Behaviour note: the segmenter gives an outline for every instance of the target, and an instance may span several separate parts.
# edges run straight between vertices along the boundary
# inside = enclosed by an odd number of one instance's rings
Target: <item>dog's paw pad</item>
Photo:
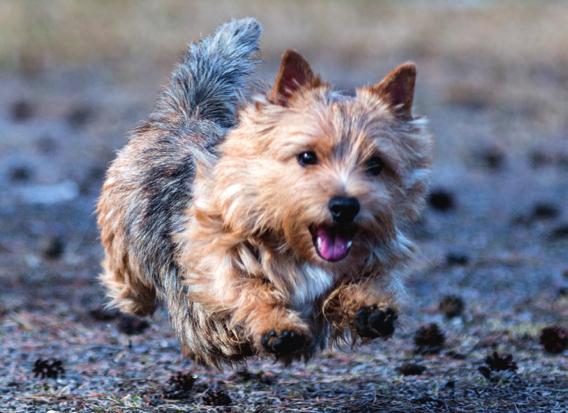
[[[271,330],[263,335],[261,341],[263,348],[269,353],[275,354],[277,357],[290,355],[304,350],[310,340],[303,334],[295,331],[287,330],[278,333],[274,330]]]
[[[357,312],[353,323],[358,335],[364,338],[375,338],[379,337],[386,339],[393,335],[397,318],[397,313],[393,308],[380,309],[375,306],[369,306],[359,309]]]

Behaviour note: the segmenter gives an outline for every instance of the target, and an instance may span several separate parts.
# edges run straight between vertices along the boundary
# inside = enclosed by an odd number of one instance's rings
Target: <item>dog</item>
[[[225,23],[212,35],[190,46],[148,119],[131,133],[130,140],[109,167],[97,207],[98,221],[105,253],[101,278],[113,305],[126,313],[142,316],[151,315],[159,302],[164,302],[185,354],[201,363],[218,366],[238,363],[253,355],[272,356],[285,363],[311,357],[319,350],[339,341],[390,337],[395,331],[400,277],[415,249],[403,232],[419,216],[427,189],[431,158],[431,139],[425,120],[412,114],[416,69],[412,63],[401,64],[378,83],[356,89],[354,96],[338,92],[314,73],[306,60],[296,50],[285,51],[273,86],[261,92],[252,74],[258,61],[260,26],[252,17]]]

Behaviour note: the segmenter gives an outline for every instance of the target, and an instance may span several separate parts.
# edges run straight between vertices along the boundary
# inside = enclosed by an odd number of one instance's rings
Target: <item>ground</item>
[[[354,6],[316,1],[311,4],[270,2],[262,9],[256,1],[229,3],[213,11],[206,1],[187,6],[175,1],[163,2],[161,9],[150,2],[124,2],[108,10],[93,2],[50,2],[6,2],[0,5],[0,34],[5,41],[0,46],[0,264],[0,399],[3,411],[84,411],[91,412],[202,411],[269,412],[273,411],[504,412],[568,412],[568,352],[548,353],[539,341],[543,327],[568,327],[568,105],[568,35],[559,28],[568,24],[568,9],[560,2],[535,3],[451,2],[409,2],[403,7],[384,2],[361,2]],[[376,81],[393,66],[411,58],[419,65],[416,111],[428,116],[436,143],[431,197],[423,218],[412,232],[419,251],[406,281],[407,291],[399,328],[392,340],[326,351],[308,363],[284,367],[270,360],[253,360],[239,371],[206,369],[182,357],[163,310],[145,323],[101,310],[106,298],[96,280],[102,256],[93,211],[106,166],[126,140],[126,131],[144,118],[185,41],[199,36],[230,16],[257,15],[265,25],[263,79],[274,76],[277,55],[286,47],[297,47],[313,62],[313,68],[342,88]],[[418,328],[435,322],[446,338],[429,354],[414,342]],[[438,304],[449,295],[456,296],[464,308],[456,317],[446,318]],[[403,375],[409,368],[408,362],[424,367],[420,375]],[[421,337],[435,343],[436,333]]]

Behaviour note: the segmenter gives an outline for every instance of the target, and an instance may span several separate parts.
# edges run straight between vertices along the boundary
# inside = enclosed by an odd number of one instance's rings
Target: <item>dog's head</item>
[[[286,51],[273,88],[265,97],[259,98],[242,109],[238,126],[229,133],[220,150],[220,158],[213,171],[213,198],[223,217],[224,226],[244,236],[272,242],[280,253],[291,252],[299,259],[325,266],[345,264],[350,266],[364,264],[374,259],[382,260],[397,242],[404,244],[400,230],[401,226],[417,217],[425,195],[430,159],[430,139],[424,128],[425,121],[412,117],[412,105],[416,72],[413,64],[403,64],[392,71],[375,86],[357,88],[355,96],[346,96],[334,91],[314,74],[305,59],[294,51]]]

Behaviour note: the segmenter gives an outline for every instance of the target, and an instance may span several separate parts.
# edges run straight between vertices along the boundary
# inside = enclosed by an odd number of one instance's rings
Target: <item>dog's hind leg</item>
[[[122,312],[134,315],[141,316],[151,315],[154,311],[156,307],[156,292],[153,285],[146,285],[141,281],[139,277],[134,276],[124,268],[111,270],[105,261],[103,264],[104,269],[100,277],[101,282],[107,289],[107,294],[111,299],[109,306],[117,308]]]
[[[104,270],[100,276],[101,283],[107,288],[107,294],[111,299],[109,306],[116,308],[125,313],[140,316],[151,315],[157,306],[155,284],[141,273],[139,264],[126,241],[124,225],[124,209],[115,208],[117,194],[112,191],[104,191],[98,206],[99,218],[99,225],[101,229],[101,240],[106,253],[106,256],[102,264]]]

